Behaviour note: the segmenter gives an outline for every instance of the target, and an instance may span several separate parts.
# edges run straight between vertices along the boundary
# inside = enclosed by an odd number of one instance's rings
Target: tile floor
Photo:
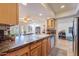
[[[67,51],[67,56],[73,56],[73,52],[72,45],[72,41],[70,41],[63,39],[59,39],[61,40],[57,40],[56,43],[56,47],[64,50]]]
[[[50,52],[49,56],[67,56],[67,51],[59,48],[52,48],[51,53]]]
[[[59,39],[61,40],[56,40],[56,46],[53,48],[52,49],[50,54],[48,55],[51,56],[73,56],[72,45],[72,41],[70,41],[63,39]]]

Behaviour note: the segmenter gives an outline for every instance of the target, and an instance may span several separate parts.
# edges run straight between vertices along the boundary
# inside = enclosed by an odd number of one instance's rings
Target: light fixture
[[[42,16],[42,13],[40,13],[39,16]]]
[[[22,3],[23,5],[27,5],[27,3]]]
[[[26,23],[30,21],[29,15],[28,17],[27,15],[24,19],[25,24]]]
[[[24,20],[23,22],[27,23],[29,21]]]
[[[61,6],[60,7],[60,8],[64,8],[66,6],[63,5]]]
[[[29,21],[30,21],[30,18],[26,19]]]

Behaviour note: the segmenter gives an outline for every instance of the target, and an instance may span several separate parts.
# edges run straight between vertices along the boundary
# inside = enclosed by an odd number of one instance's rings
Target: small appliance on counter
[[[0,30],[0,41],[4,40],[4,30]]]
[[[12,37],[8,35],[4,35],[4,30],[0,30],[0,42],[8,40],[13,41],[15,39],[13,38]]]
[[[0,42],[8,40],[11,40],[12,42],[13,39],[10,35],[9,31],[10,33],[10,27],[11,26],[7,25],[0,24]]]

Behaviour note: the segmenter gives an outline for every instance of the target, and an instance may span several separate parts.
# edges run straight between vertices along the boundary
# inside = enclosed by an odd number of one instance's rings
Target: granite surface
[[[0,43],[0,53],[4,53],[9,51],[23,46],[23,45],[27,45],[34,42],[38,41],[44,38],[49,37],[49,35],[45,34],[38,35],[34,34],[29,34],[31,35],[25,35],[15,36],[15,37],[14,41],[9,41],[11,40],[5,41]]]

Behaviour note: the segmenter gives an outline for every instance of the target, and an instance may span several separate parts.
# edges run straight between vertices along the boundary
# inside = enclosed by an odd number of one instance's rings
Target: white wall
[[[29,3],[26,5],[19,4],[19,18],[25,18],[23,17],[29,16],[30,19],[29,23],[23,24],[20,25],[24,26],[24,29],[25,27],[28,33],[28,27],[30,24],[34,26],[31,27],[34,27],[32,32],[35,33],[35,32],[34,28],[38,25],[39,26],[41,27],[41,34],[44,28],[43,26],[44,24],[46,29],[48,27],[46,26],[47,22],[46,24],[47,18],[55,18],[55,16],[54,12],[51,12],[51,10],[49,10],[43,7],[40,3],[36,4],[30,3],[29,5]],[[42,13],[42,16],[38,15],[41,13]],[[18,19],[21,20],[23,19]],[[35,23],[36,25],[34,25]],[[46,30],[45,31],[46,33]]]
[[[33,19],[29,22],[29,26],[30,24],[34,30],[31,32],[35,33],[35,27],[39,26],[40,28],[41,26],[41,34],[42,34],[44,27],[43,27],[45,24],[45,28],[46,30],[46,26],[47,22],[46,24],[47,19],[43,18],[36,18],[38,19]]]
[[[73,19],[75,22],[74,21],[75,25],[75,31],[74,31],[76,34],[76,22],[77,24],[76,18],[71,17],[67,17],[65,18],[57,19],[57,23],[56,21],[57,27],[56,26],[57,34],[57,40],[58,38],[58,33],[63,30],[65,30],[66,34],[66,36],[71,36],[70,32],[69,34],[69,29],[68,28],[73,26]]]
[[[11,32],[11,34],[19,34],[20,32],[21,34],[24,33],[25,30],[27,35],[28,33],[35,33],[35,29],[38,26],[41,27],[41,31],[40,31],[42,35],[44,28],[43,26],[45,25],[45,29],[46,29],[46,25],[48,24],[46,22],[47,20],[45,19],[43,20],[43,18],[39,18],[39,19],[31,19],[32,20],[27,22],[26,24],[25,22],[22,21],[19,21],[19,24],[15,26],[12,26],[10,27],[10,32]],[[32,27],[32,31],[29,32],[28,26],[31,26]],[[45,31],[46,31],[46,30]]]
[[[64,17],[73,16],[75,14],[74,10],[71,10],[69,11],[57,14],[56,17],[56,18],[60,18]]]

